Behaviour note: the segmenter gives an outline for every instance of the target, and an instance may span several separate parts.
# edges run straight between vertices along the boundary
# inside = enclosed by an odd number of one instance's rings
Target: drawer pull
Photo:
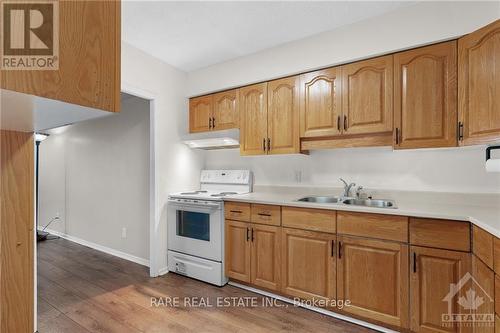
[[[335,257],[334,256],[335,240],[331,240],[331,257]]]
[[[415,251],[413,254],[413,272],[416,273],[417,271],[417,259]]]
[[[342,242],[339,241],[338,244],[338,258],[341,259],[342,257]]]
[[[271,217],[272,215],[269,213],[258,213],[259,216]]]
[[[253,243],[254,239],[254,230],[252,227],[251,234],[251,240]]]
[[[235,213],[239,214],[244,213],[240,210],[230,210],[231,213]]]

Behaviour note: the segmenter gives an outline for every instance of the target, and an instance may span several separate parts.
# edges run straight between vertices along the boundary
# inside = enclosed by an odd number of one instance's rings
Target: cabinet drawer
[[[410,218],[410,244],[415,245],[470,252],[470,224],[467,222],[433,219],[417,218]]]
[[[250,204],[246,203],[236,202],[225,202],[224,207],[224,214],[226,219],[242,221],[250,222]]]
[[[255,223],[271,225],[275,225],[277,226],[281,225],[281,206],[270,205],[256,204],[251,204],[251,222]]]
[[[380,239],[384,239],[404,242],[408,242],[408,218],[403,216],[347,212],[337,211],[337,233],[350,235],[361,236]]]
[[[303,208],[291,207],[282,207],[282,225],[288,227],[316,231],[320,231],[330,233],[336,233],[336,211]]]

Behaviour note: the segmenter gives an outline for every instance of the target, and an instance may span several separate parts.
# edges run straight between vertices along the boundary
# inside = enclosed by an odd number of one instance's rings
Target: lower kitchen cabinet
[[[444,321],[448,314],[457,314],[472,313],[457,302],[463,296],[462,302],[467,300],[466,295],[470,282],[466,275],[470,270],[470,254],[465,252],[453,251],[411,246],[410,301],[411,332],[470,332],[472,328]]]
[[[307,231],[288,228],[282,228],[282,292],[288,296],[325,301],[331,300],[336,298],[335,268],[336,264],[335,247],[335,235],[326,233]]]
[[[226,220],[225,225],[225,272],[226,276],[243,282],[250,282],[251,256],[251,250],[250,235],[251,231],[248,223]]]
[[[408,292],[408,245],[389,241],[382,241],[352,237],[340,236],[338,240],[337,283],[337,296],[339,300],[349,301],[350,305],[343,308],[343,312],[367,319],[397,327],[408,328],[408,311],[409,307]]]
[[[264,288],[278,291],[280,287],[280,255],[280,228],[275,226],[257,225],[256,224],[251,226],[251,283]]]
[[[225,247],[225,273],[227,277],[271,290],[279,291],[280,287],[280,240],[280,227],[262,225],[226,220]]]

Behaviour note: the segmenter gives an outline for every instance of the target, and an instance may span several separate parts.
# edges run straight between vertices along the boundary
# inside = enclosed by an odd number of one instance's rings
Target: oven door
[[[167,229],[168,237],[168,242],[167,246],[169,250],[175,251],[203,258],[221,262],[223,245],[222,234],[223,220],[222,211],[223,203],[217,202],[207,204],[201,203],[196,203],[178,202],[173,200],[168,203]]]

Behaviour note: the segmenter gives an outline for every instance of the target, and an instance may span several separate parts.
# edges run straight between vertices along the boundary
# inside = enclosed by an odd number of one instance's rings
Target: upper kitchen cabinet
[[[213,99],[213,95],[208,95],[190,99],[189,104],[189,130],[191,133],[208,131],[212,129],[212,121]]]
[[[300,108],[300,137],[307,138],[339,135],[341,132],[341,97],[340,92],[341,90],[340,67],[326,69],[301,75],[300,80],[301,89]]]
[[[240,128],[240,149],[241,155],[253,155],[266,154],[267,150],[267,91],[267,83],[262,83],[244,87],[239,89]]]
[[[368,134],[392,132],[393,124],[393,57],[391,55],[348,64],[342,67],[342,108],[343,114],[341,127],[344,134]]]
[[[121,28],[120,17],[121,5],[120,1],[59,1],[59,32],[58,37],[59,43],[58,70],[1,70],[1,88],[62,101],[75,104],[115,112],[120,111],[120,64]]]
[[[212,121],[211,125],[213,130],[222,130],[234,128],[238,128],[238,117],[237,96],[238,90],[234,90],[224,91],[213,95],[213,108]]]
[[[240,149],[241,155],[278,154],[296,153],[300,152],[299,139],[299,122],[298,118],[299,106],[299,77],[296,76],[240,88],[239,93],[240,127]]]
[[[451,41],[394,54],[394,145],[395,149],[406,148],[452,147],[457,145],[457,73],[457,41]]]
[[[231,90],[189,99],[189,129],[190,133],[203,132],[215,130],[224,130],[238,127],[238,90]]]
[[[459,145],[481,144],[500,140],[500,19],[458,40],[458,76],[459,114]]]
[[[273,154],[298,153],[300,148],[299,129],[299,94],[300,78],[296,76],[268,82],[268,153]]]

